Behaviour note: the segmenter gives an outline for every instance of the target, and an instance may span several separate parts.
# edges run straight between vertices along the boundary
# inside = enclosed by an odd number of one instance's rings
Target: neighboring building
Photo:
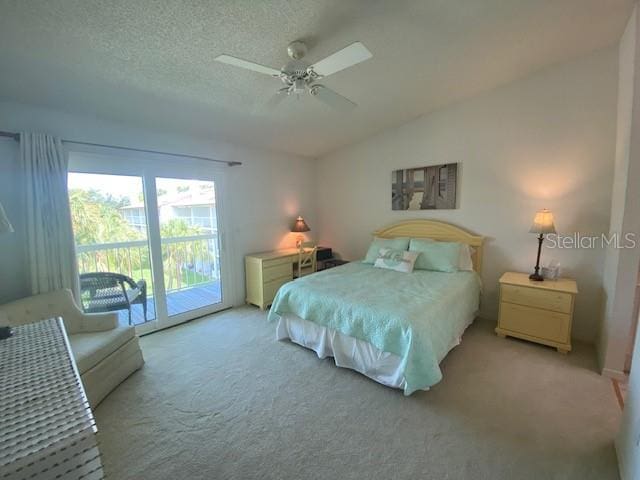
[[[146,218],[145,213],[144,206],[135,205],[137,206],[132,206],[122,207],[119,209],[122,216],[127,222],[132,227],[139,231],[144,231],[146,228]]]
[[[168,192],[159,196],[159,214],[161,224],[177,218],[185,220],[188,225],[201,227],[203,234],[211,234],[217,232],[217,222],[215,204],[215,193],[213,188],[192,188],[183,192]],[[122,216],[132,227],[139,231],[143,231],[147,228],[144,202],[137,202],[119,209]]]

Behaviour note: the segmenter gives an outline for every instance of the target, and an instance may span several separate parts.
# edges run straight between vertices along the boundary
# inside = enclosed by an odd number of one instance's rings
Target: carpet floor
[[[442,364],[444,379],[431,390],[404,397],[401,392],[380,385],[352,371],[335,367],[331,359],[320,360],[313,352],[293,344],[275,341],[274,325],[266,323],[264,312],[244,306],[140,339],[147,364],[112,393],[95,411],[104,466],[109,479],[369,479],[510,479],[617,479],[618,473],[613,443],[621,415],[610,381],[597,374],[594,349],[580,344],[566,357],[549,348],[511,339],[499,339],[493,332],[491,322],[477,321],[466,331],[461,345],[452,350]]]

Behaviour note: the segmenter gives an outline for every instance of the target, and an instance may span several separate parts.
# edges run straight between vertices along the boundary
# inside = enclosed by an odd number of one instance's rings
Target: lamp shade
[[[301,216],[298,216],[293,225],[291,229],[291,232],[304,232],[311,231],[309,227]]]
[[[2,204],[0,204],[0,234],[5,233],[9,233],[14,232],[14,230],[2,206]]]
[[[547,234],[556,233],[553,214],[548,209],[544,209],[537,212],[534,218],[533,223],[528,233],[543,234]]]

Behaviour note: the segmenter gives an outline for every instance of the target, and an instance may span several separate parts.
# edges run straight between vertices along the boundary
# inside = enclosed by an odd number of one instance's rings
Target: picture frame
[[[458,163],[449,163],[429,166],[401,169],[392,172],[392,210],[419,210],[442,209],[457,209],[457,191]]]

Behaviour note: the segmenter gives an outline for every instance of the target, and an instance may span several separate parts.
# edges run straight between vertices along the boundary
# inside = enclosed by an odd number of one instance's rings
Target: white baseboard
[[[618,463],[618,468],[620,476],[622,480],[632,480],[631,476],[628,473],[628,465],[626,461],[625,455],[624,455],[621,447],[616,439],[614,446]]]
[[[627,375],[622,371],[607,368],[603,368],[601,372],[603,376],[614,379],[622,381],[626,381],[627,379]]]

